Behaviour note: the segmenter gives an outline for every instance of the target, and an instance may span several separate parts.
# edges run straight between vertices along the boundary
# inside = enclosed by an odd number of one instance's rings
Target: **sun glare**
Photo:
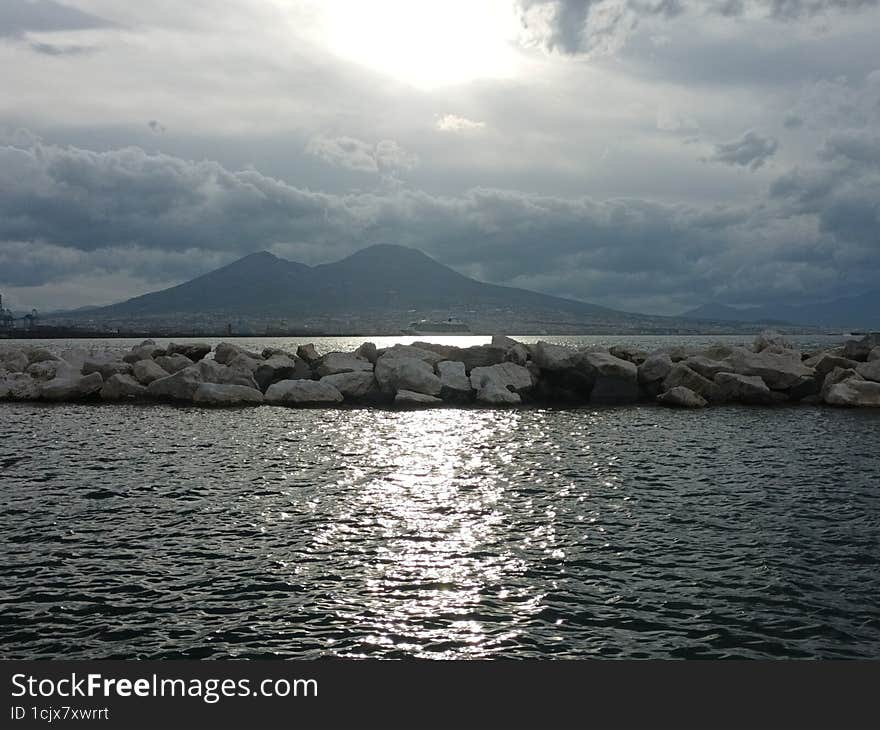
[[[419,88],[427,88],[464,83],[481,78],[502,78],[514,75],[517,64],[517,54],[514,43],[519,28],[511,3],[504,1],[445,0],[441,3],[430,3],[417,0],[373,0],[366,2],[355,0],[328,0],[321,3],[319,13],[327,46],[336,55]]]

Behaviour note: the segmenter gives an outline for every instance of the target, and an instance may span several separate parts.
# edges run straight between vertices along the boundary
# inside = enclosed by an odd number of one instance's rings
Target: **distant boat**
[[[425,319],[411,322],[406,329],[402,330],[403,334],[421,335],[470,333],[470,329],[468,325],[462,321],[451,317],[445,320],[435,321]]]

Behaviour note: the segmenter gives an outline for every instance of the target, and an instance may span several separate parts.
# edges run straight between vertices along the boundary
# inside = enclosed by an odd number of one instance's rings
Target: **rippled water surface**
[[[5,404],[0,404],[0,531],[3,543],[0,591],[0,648],[5,658],[208,657],[880,657],[880,415],[873,413],[802,407],[773,409],[719,408],[688,414],[650,406],[575,410],[299,410],[272,408],[209,411],[168,406]]]

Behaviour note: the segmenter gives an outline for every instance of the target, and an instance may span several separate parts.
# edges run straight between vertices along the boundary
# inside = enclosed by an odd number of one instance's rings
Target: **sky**
[[[0,19],[0,286],[5,306],[42,311],[113,302],[175,284],[262,249],[309,265],[332,261],[374,243],[410,245],[469,276],[631,311],[672,315],[710,301],[741,306],[828,300],[878,288],[880,268],[880,0],[223,0],[150,0],[1,0]]]

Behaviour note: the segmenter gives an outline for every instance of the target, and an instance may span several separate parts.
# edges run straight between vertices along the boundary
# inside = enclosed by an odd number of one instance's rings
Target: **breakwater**
[[[101,402],[166,401],[203,406],[329,406],[351,404],[414,407],[460,406],[513,407],[532,404],[578,405],[589,404],[621,404],[651,401],[670,407],[699,408],[718,403],[769,405],[796,403],[880,408],[880,334],[870,334],[839,347],[802,352],[777,333],[763,332],[750,347],[721,344],[699,347],[672,346],[650,352],[622,344],[609,348],[576,348],[541,342],[527,344],[502,336],[493,337],[490,344],[461,347],[422,342],[379,349],[369,341],[352,351],[319,352],[313,345],[300,345],[294,352],[270,347],[257,352],[224,341],[214,348],[201,342],[173,343],[163,348],[148,339],[126,352],[89,353],[75,348],[56,354],[42,347],[0,343],[0,400],[64,402],[69,401]]]

